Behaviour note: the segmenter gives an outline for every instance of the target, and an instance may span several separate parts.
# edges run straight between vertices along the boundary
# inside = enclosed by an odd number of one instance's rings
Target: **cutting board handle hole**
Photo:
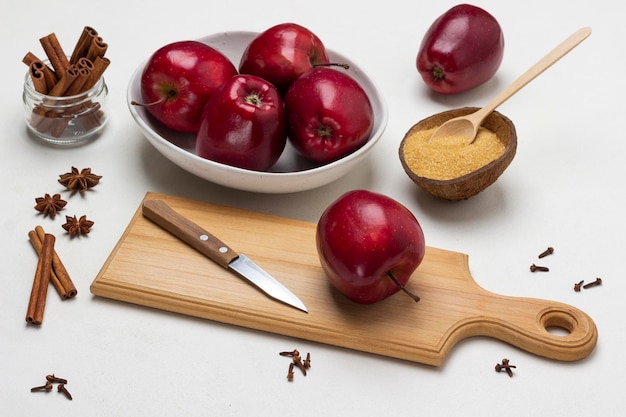
[[[546,330],[551,334],[555,336],[568,336],[571,332],[567,329],[562,327],[556,326],[549,326],[551,327],[546,327]]]
[[[541,323],[548,333],[555,336],[569,336],[573,331],[577,322],[575,317],[564,311],[557,311],[551,310],[544,313],[541,317]]]

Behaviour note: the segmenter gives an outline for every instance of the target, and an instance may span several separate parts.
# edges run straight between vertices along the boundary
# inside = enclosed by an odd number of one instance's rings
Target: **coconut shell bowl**
[[[414,163],[409,163],[410,156],[407,152],[407,143],[413,135],[420,131],[428,130],[439,126],[449,119],[475,112],[480,108],[466,107],[438,113],[420,121],[412,127],[405,135],[399,147],[399,158],[406,173],[413,182],[424,191],[433,196],[448,200],[462,200],[467,199],[481,192],[494,183],[511,163],[515,155],[517,146],[517,139],[515,126],[511,120],[497,111],[492,112],[484,121],[481,126],[493,132],[504,147],[504,152],[494,160],[468,173],[455,178],[445,179],[432,179],[417,174]]]

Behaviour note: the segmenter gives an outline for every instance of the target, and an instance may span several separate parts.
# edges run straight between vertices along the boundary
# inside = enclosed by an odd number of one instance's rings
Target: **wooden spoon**
[[[471,144],[475,139],[479,127],[487,116],[491,113],[501,104],[542,73],[574,48],[591,34],[591,28],[587,27],[578,30],[570,36],[535,64],[485,106],[479,110],[471,114],[451,119],[441,125],[433,134],[429,140],[447,136],[462,136],[468,138],[468,144]]]

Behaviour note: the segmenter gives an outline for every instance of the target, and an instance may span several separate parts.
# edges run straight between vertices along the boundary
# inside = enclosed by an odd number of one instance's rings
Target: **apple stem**
[[[135,105],[145,107],[147,107],[163,103],[163,102],[167,99],[163,97],[158,100],[150,103],[141,103],[134,100],[131,101],[131,105]]]
[[[388,271],[387,276],[404,292],[409,296],[416,302],[420,302],[420,297],[414,294],[407,290],[404,286],[400,284],[391,271]]]
[[[349,64],[343,63],[323,63],[321,64],[317,64],[313,66],[316,67],[323,67],[338,66],[343,68],[347,70],[350,68]]]

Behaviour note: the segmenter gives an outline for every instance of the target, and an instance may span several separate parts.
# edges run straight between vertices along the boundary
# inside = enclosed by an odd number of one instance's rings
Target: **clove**
[[[596,286],[598,286],[602,284],[602,279],[598,277],[596,280],[587,284],[583,285],[583,288],[586,289]]]
[[[67,379],[57,377],[53,374],[46,376],[46,380],[52,383],[66,384],[68,383]]]
[[[290,381],[292,381],[294,377],[294,362],[290,363],[288,371],[287,378]]]
[[[301,370],[304,376],[306,376],[307,372],[306,368],[303,363],[300,356],[298,355],[294,355],[292,359],[294,364]]]
[[[63,378],[56,377],[53,373],[49,375],[46,375],[46,381],[45,385],[35,387],[31,388],[31,392],[43,391],[50,392],[53,388],[53,384],[57,383],[57,391],[64,394],[69,400],[73,400],[71,395],[65,386],[67,384],[67,380]]]
[[[505,358],[506,359],[503,359],[501,364],[499,363],[495,365],[495,370],[496,372],[500,372],[504,369],[511,378],[513,375],[512,368],[516,368],[515,364],[514,366],[509,364],[509,360]]]
[[[582,284],[584,283],[584,280],[581,280],[581,281],[575,284],[574,285],[574,291],[579,292],[580,292]]]
[[[549,268],[544,266],[538,266],[534,264],[533,263],[530,267],[530,270],[531,272],[542,271],[546,272],[549,271]]]
[[[62,393],[70,400],[72,400],[72,397],[69,391],[66,389],[65,384],[61,383],[59,383],[59,384],[57,387],[58,392]]]
[[[538,255],[538,258],[542,258],[549,255],[553,253],[554,251],[553,247],[548,247],[545,251]]]
[[[49,381],[47,381],[45,385],[31,388],[30,392],[44,391],[49,392],[51,391],[53,387],[51,382]]]
[[[284,351],[279,353],[280,356],[286,356],[290,357],[299,356],[299,351],[296,349],[292,350],[294,351]]]
[[[282,356],[291,357],[292,360],[289,366],[287,377],[289,381],[293,380],[294,376],[294,370],[297,366],[302,372],[305,377],[307,375],[307,371],[311,366],[311,356],[308,352],[304,361],[298,350],[294,349],[293,351],[287,351],[279,352],[279,355]]]

